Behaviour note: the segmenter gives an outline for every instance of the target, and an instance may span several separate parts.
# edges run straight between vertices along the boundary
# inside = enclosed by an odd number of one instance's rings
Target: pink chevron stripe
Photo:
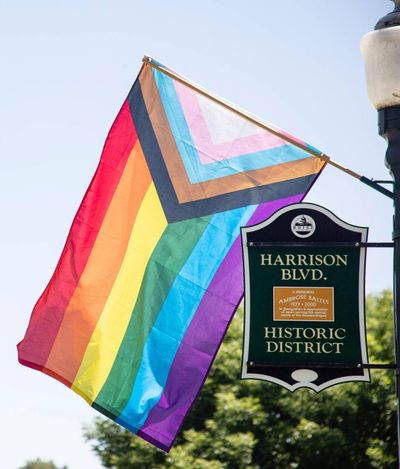
[[[207,124],[203,116],[203,112],[201,108],[195,92],[186,86],[174,80],[173,82],[184,114],[195,145],[198,150],[202,164],[212,163],[216,161],[221,161],[245,154],[253,153],[282,146],[288,144],[285,141],[266,131],[260,129],[259,133],[252,135],[238,138],[227,142],[216,144],[213,143]],[[299,142],[305,144],[301,140],[297,139]]]

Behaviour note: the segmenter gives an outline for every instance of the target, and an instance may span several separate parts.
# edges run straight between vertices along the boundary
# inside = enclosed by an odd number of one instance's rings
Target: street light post
[[[385,162],[393,178],[394,204],[393,230],[394,252],[394,270],[393,285],[394,307],[394,326],[396,370],[397,422],[398,456],[400,462],[400,376],[399,372],[400,362],[400,0],[393,0],[395,5],[394,10],[378,21],[374,30],[363,37],[361,43],[362,53],[364,57],[369,98],[378,112],[378,122],[379,134],[387,140],[388,145]]]
[[[398,457],[400,462],[400,377],[399,373],[400,355],[400,106],[385,108],[378,111],[379,134],[387,140],[388,145],[385,162],[389,169],[393,177],[394,185],[394,205],[393,228],[394,254],[393,301],[394,299],[394,329],[395,345],[396,367],[396,385],[397,407],[397,426],[398,448]]]

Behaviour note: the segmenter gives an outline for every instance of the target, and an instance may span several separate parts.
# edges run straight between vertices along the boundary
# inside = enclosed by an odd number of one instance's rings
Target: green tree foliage
[[[308,389],[300,389],[293,394],[278,386],[261,381],[238,379],[242,348],[242,328],[243,314],[240,310],[234,319],[203,389],[187,418],[184,426],[170,454],[165,454],[108,420],[98,418],[92,427],[85,429],[85,435],[105,467],[121,469],[151,468],[234,469],[254,468],[295,469],[331,468],[352,469],[392,469],[396,467],[396,409],[393,373],[386,370],[372,370],[372,383],[348,383],[330,388],[318,394]],[[371,363],[392,363],[394,359],[393,353],[392,300],[390,292],[386,291],[379,294],[368,296],[367,303],[369,357]]]
[[[67,466],[59,467],[56,466],[53,461],[44,461],[38,458],[34,460],[28,461],[22,466],[18,469],[67,469]]]

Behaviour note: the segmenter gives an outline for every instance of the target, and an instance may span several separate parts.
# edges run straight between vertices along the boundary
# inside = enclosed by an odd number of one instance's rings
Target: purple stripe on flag
[[[235,241],[211,282],[190,324],[177,352],[170,370],[166,384],[160,399],[150,412],[145,423],[137,434],[164,450],[169,451],[175,439],[184,418],[191,406],[203,384],[235,311],[243,295],[243,283],[241,241],[239,236]],[[293,196],[262,204],[254,212],[247,225],[254,225],[264,220],[283,206],[299,202],[304,198],[304,194]]]

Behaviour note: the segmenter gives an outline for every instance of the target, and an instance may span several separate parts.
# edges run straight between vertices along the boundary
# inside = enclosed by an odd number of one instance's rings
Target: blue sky
[[[17,364],[15,345],[23,336],[34,304],[50,278],[61,251],[74,214],[96,167],[107,132],[140,67],[142,56],[147,54],[234,103],[300,137],[359,173],[379,179],[389,177],[383,161],[386,143],[377,134],[376,115],[367,98],[359,41],[392,6],[389,0],[338,0],[331,2],[312,0],[281,1],[259,0],[244,2],[229,0],[193,2],[183,1],[79,1],[59,2],[0,1],[1,104],[0,109],[0,207],[3,223],[0,232],[2,329],[3,384],[1,388],[2,442],[2,468],[14,469],[30,458],[52,459],[73,469],[101,467],[82,438],[81,424],[90,422],[96,413],[80,398],[58,382]],[[370,227],[370,241],[391,241],[392,204],[389,199],[333,168],[327,168],[306,200],[326,206],[347,222]],[[367,291],[377,291],[392,284],[391,252],[371,249],[368,254]]]

